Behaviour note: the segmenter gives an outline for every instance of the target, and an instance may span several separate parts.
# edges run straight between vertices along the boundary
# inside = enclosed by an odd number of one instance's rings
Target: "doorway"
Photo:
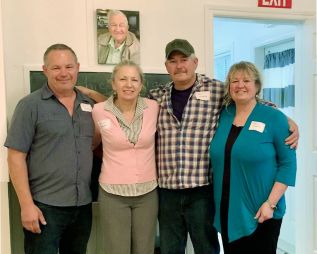
[[[265,54],[273,53],[281,47],[283,52],[289,48],[285,45],[290,44],[294,51],[294,78],[293,87],[278,87],[278,93],[287,93],[287,98],[294,96],[290,111],[286,106],[285,113],[290,115],[299,125],[301,135],[299,148],[297,150],[297,180],[296,187],[287,191],[287,213],[284,218],[279,243],[280,253],[315,253],[314,239],[317,239],[314,229],[314,209],[317,205],[313,201],[314,184],[312,180],[317,179],[314,172],[313,162],[316,156],[313,149],[313,116],[306,117],[302,112],[306,109],[314,110],[314,75],[315,71],[313,55],[315,46],[314,42],[315,32],[314,15],[307,13],[288,13],[276,11],[268,13],[257,8],[247,8],[240,10],[235,7],[206,5],[205,10],[205,72],[207,76],[216,77],[222,81],[231,64],[244,60],[254,62],[263,74]],[[276,92],[272,92],[274,87],[268,85],[268,91],[275,96]],[[288,92],[293,90],[293,95]],[[307,141],[312,146],[307,146]]]

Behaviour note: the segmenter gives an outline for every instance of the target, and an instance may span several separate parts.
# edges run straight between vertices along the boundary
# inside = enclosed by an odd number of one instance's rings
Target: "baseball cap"
[[[182,39],[174,39],[173,41],[169,42],[166,46],[165,52],[166,54],[166,59],[168,59],[171,53],[175,51],[178,51],[182,53],[187,57],[195,53],[194,50],[193,46],[186,40]]]

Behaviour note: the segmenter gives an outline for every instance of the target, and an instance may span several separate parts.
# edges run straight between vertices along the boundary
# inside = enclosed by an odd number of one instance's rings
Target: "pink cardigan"
[[[156,126],[159,109],[159,107],[156,101],[143,98],[148,107],[144,109],[142,128],[137,142],[135,145],[129,142],[124,132],[121,128],[115,116],[111,112],[104,110],[105,102],[95,104],[92,113],[97,132],[100,132],[102,141],[103,153],[103,161],[99,178],[99,183],[116,184],[129,184],[146,182],[157,179],[157,176],[155,160],[155,140]]]

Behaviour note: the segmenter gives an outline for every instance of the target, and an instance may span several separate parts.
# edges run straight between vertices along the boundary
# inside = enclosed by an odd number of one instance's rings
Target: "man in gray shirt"
[[[25,253],[40,254],[84,254],[90,234],[92,220],[90,183],[92,166],[92,143],[94,131],[94,127],[91,115],[93,101],[74,88],[79,70],[79,64],[75,53],[71,48],[63,44],[54,44],[47,49],[44,55],[43,71],[47,78],[47,83],[40,89],[23,98],[16,107],[5,144],[8,149],[8,161],[10,176],[18,197],[21,209],[21,217],[25,238],[24,245]]]

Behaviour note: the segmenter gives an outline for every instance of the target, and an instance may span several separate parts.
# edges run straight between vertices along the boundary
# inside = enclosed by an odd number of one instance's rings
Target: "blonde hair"
[[[242,72],[245,74],[249,75],[254,81],[257,88],[256,97],[257,100],[259,100],[258,96],[262,88],[262,82],[260,73],[256,66],[252,63],[247,61],[241,61],[232,65],[230,68],[225,81],[225,86],[224,105],[227,106],[234,102],[233,101],[230,94],[230,84],[234,75],[238,72]]]
[[[114,67],[111,77],[111,80],[114,81],[117,73],[121,68],[127,66],[136,68],[137,72],[138,71],[140,78],[141,84],[144,84],[144,75],[142,70],[139,65],[132,61],[128,60],[125,60],[121,62]]]

